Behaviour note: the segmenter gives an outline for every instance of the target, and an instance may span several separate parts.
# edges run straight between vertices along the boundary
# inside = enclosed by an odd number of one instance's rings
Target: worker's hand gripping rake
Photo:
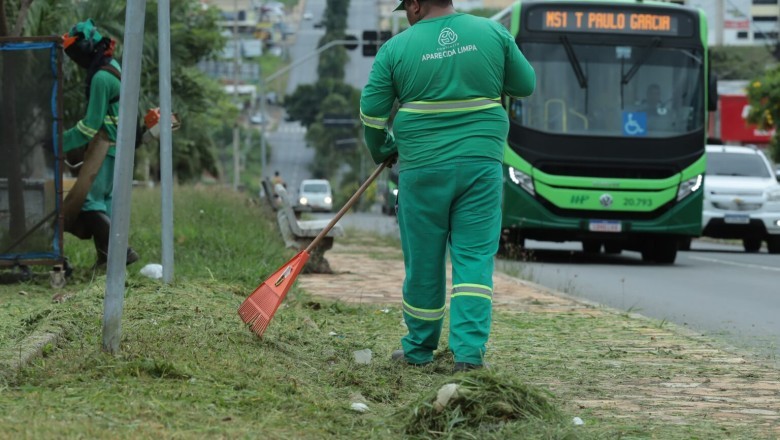
[[[394,158],[380,165],[336,214],[332,220],[325,227],[312,241],[307,247],[282,266],[259,286],[255,290],[239,307],[238,312],[243,322],[250,325],[250,329],[259,336],[263,334],[270,323],[271,319],[309,258],[311,252],[329,232],[346,212],[350,209],[366,189],[378,176],[381,172]]]

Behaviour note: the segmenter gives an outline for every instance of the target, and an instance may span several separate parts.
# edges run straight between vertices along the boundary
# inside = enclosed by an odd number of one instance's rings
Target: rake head
[[[282,266],[259,286],[255,290],[250,296],[246,298],[237,311],[243,322],[250,325],[250,329],[260,337],[264,332],[270,323],[271,319],[309,258],[309,253],[304,250],[300,252],[289,261]]]

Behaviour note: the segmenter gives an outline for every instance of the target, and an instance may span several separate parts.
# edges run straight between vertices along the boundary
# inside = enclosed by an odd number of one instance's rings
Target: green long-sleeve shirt
[[[529,96],[535,88],[535,73],[508,31],[496,21],[457,12],[450,15],[423,20],[392,38],[379,49],[368,82],[363,90],[360,103],[366,143],[374,161],[379,163],[398,152],[400,169],[413,168],[463,157],[486,157],[502,161],[509,124],[507,114],[500,102],[502,94],[519,97]],[[387,121],[396,98],[402,104],[394,119],[392,133],[387,130]]]
[[[81,147],[90,142],[100,129],[104,129],[112,143],[116,143],[119,107],[119,101],[111,103],[112,99],[119,97],[120,91],[120,80],[110,72],[101,70],[94,75],[90,87],[90,96],[85,117],[78,122],[75,126],[65,131],[63,137],[63,148],[65,152]],[[121,67],[116,60],[112,60],[110,64],[120,72]],[[115,146],[111,146],[107,154],[113,157],[115,153]]]

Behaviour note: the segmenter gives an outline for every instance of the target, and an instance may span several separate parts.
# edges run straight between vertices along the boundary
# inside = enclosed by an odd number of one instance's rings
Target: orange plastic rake
[[[313,240],[307,247],[282,266],[259,286],[254,291],[250,296],[246,298],[237,311],[244,323],[249,324],[252,331],[261,337],[270,323],[271,319],[309,258],[311,252],[329,232],[346,212],[350,209],[367,188],[378,176],[390,160],[380,165],[336,214],[333,218]]]

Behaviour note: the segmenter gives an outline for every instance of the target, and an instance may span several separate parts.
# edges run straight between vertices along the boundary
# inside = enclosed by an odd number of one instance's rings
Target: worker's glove
[[[398,157],[398,153],[395,153],[389,157],[384,161],[386,168],[391,168],[397,163]]]

